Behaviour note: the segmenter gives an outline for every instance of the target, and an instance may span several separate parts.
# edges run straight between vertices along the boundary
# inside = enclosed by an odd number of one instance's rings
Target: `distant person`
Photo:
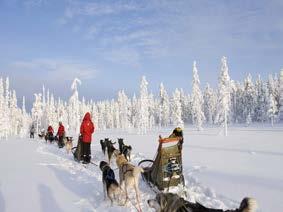
[[[49,140],[51,143],[54,139],[54,131],[51,125],[49,125],[47,131],[47,135],[45,136],[47,136],[46,140]]]
[[[35,131],[35,127],[34,124],[32,124],[30,130],[30,138],[34,138]]]
[[[87,112],[84,117],[80,129],[82,145],[82,149],[83,163],[90,163],[91,157],[91,147],[92,135],[94,131],[94,125],[92,121],[91,122],[91,117],[89,112]]]
[[[63,148],[64,146],[64,141],[63,141],[65,134],[65,129],[61,121],[59,123],[59,127],[57,132],[58,140],[58,146],[59,148]]]

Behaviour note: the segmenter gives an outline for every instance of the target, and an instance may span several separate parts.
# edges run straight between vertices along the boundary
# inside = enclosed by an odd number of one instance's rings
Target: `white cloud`
[[[87,2],[71,1],[65,11],[65,16],[68,18],[72,18],[76,16],[83,15],[88,16],[92,16],[109,15],[121,13],[129,11],[133,11],[138,9],[136,5],[128,3],[124,3],[122,4],[117,1],[116,3],[115,1],[110,4],[108,4],[102,1],[103,2]]]
[[[97,73],[97,71],[94,65],[85,63],[68,60],[48,59],[35,59],[28,61],[17,61],[11,64],[10,67],[13,70],[20,72],[24,72],[27,74],[34,74],[38,77],[48,78],[50,80],[71,80],[76,77],[83,79],[91,79],[95,77]]]
[[[104,57],[104,59],[112,62],[131,66],[135,68],[140,67],[140,55],[138,51],[132,48],[117,48],[110,51],[108,51],[103,53]]]

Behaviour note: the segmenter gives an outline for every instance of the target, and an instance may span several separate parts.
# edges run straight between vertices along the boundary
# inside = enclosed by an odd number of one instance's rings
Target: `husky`
[[[130,160],[130,159],[132,148],[130,145],[125,145],[123,141],[125,139],[121,138],[118,138],[119,149],[120,153],[122,153],[129,162]]]
[[[112,144],[112,141],[108,139],[107,141],[107,139],[105,140],[106,144],[108,157],[108,162],[111,163],[111,160],[113,155],[116,156],[120,153],[119,150],[117,150],[114,146],[114,144],[117,142],[113,142]]]
[[[106,140],[101,139],[100,142],[102,151],[105,156],[106,148]]]
[[[224,210],[220,209],[216,209],[208,208],[204,206],[199,203],[194,203],[187,201],[180,197],[176,194],[170,193],[158,193],[154,199],[147,200],[150,207],[155,209],[156,211],[157,212],[255,212],[257,208],[257,203],[255,199],[251,198],[247,198],[247,197],[243,199],[239,207],[240,208],[234,209]]]
[[[65,137],[64,140],[63,139],[67,152],[67,154],[69,154],[73,147],[73,138],[71,137]]]
[[[120,184],[123,189],[124,186],[124,190],[126,194],[126,200],[130,199],[129,198],[128,195],[128,191],[131,187],[132,188],[134,189],[136,194],[136,199],[138,204],[139,210],[140,208],[140,193],[138,184],[139,182],[139,178],[140,174],[144,172],[144,171],[141,167],[137,166],[133,166],[135,165],[129,163],[123,154],[120,154],[116,156],[116,163],[119,169],[119,176]]]
[[[112,206],[114,201],[115,201],[119,203],[121,202],[122,190],[117,181],[115,178],[115,176],[114,172],[106,161],[101,161],[99,166],[101,171],[102,171],[102,177],[103,187],[104,197],[106,200],[106,193],[111,202],[111,204]]]
[[[123,141],[125,139],[121,138],[118,138],[119,150],[121,154],[123,150],[123,148],[125,145]]]

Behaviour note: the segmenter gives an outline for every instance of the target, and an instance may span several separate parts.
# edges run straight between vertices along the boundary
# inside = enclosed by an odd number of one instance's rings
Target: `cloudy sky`
[[[250,72],[254,78],[259,73],[264,79],[271,73],[277,73],[283,66],[283,0],[273,0],[171,0],[0,0],[0,74],[3,78],[9,75],[12,87],[16,89],[18,96],[25,95],[29,102],[33,99],[33,93],[41,91],[42,83],[58,96],[63,96],[66,100],[70,95],[70,85],[73,78],[77,77],[81,79],[80,95],[97,100],[115,97],[118,90],[124,88],[129,95],[139,91],[139,84],[142,74],[147,77],[151,91],[156,92],[161,81],[170,92],[177,87],[190,91],[192,78],[192,63],[196,60],[202,85],[209,83],[216,87],[221,57],[227,55],[231,78],[237,80],[241,80]]]

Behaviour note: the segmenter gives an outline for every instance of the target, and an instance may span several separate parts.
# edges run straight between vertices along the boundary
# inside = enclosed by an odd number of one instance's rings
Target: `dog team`
[[[111,201],[111,203],[116,202],[121,205],[124,205],[129,199],[129,194],[130,189],[135,191],[136,199],[138,207],[137,209],[141,212],[140,201],[140,195],[139,188],[138,184],[140,175],[143,171],[141,167],[133,165],[130,161],[132,148],[130,145],[125,145],[122,138],[118,138],[119,148],[120,149],[116,149],[114,145],[116,142],[113,143],[109,138],[105,138],[104,140],[100,140],[101,148],[104,155],[105,155],[107,151],[108,158],[108,162],[104,161],[100,162],[99,166],[102,172],[102,177],[104,196],[109,198]],[[116,164],[119,170],[119,184],[117,181],[113,170],[110,165],[113,158],[116,160]],[[123,203],[120,201],[124,198],[121,197],[125,197],[125,202]]]
[[[114,145],[117,142],[113,142],[108,137],[100,141],[102,153],[108,157],[108,162],[104,161],[100,162],[99,167],[102,173],[102,180],[104,196],[105,200],[108,196],[112,206],[114,202],[120,205],[124,205],[129,201],[131,201],[129,197],[129,192],[134,191],[137,204],[137,206],[131,202],[137,211],[141,211],[141,200],[139,188],[139,177],[144,171],[142,168],[131,163],[131,157],[132,147],[129,145],[125,145],[123,138],[118,138],[119,149],[116,149]],[[227,210],[208,208],[197,202],[193,203],[185,200],[176,194],[159,192],[154,199],[147,200],[149,206],[159,212],[255,212],[257,207],[256,201],[252,198],[244,198],[240,204],[239,208]],[[81,155],[83,163],[91,163],[91,147],[92,135],[95,128],[89,112],[87,112],[84,117],[80,127]],[[49,126],[46,134],[43,130],[39,135],[40,138],[45,138],[46,142],[48,141],[52,143],[54,140],[58,142],[58,148],[66,147],[68,154],[73,147],[72,137],[65,137],[65,129],[61,121],[59,123],[58,131],[55,137],[53,127]],[[111,167],[112,161],[114,158],[119,171],[119,182],[116,180],[114,171]],[[35,128],[33,124],[30,129],[30,138],[34,138]]]

